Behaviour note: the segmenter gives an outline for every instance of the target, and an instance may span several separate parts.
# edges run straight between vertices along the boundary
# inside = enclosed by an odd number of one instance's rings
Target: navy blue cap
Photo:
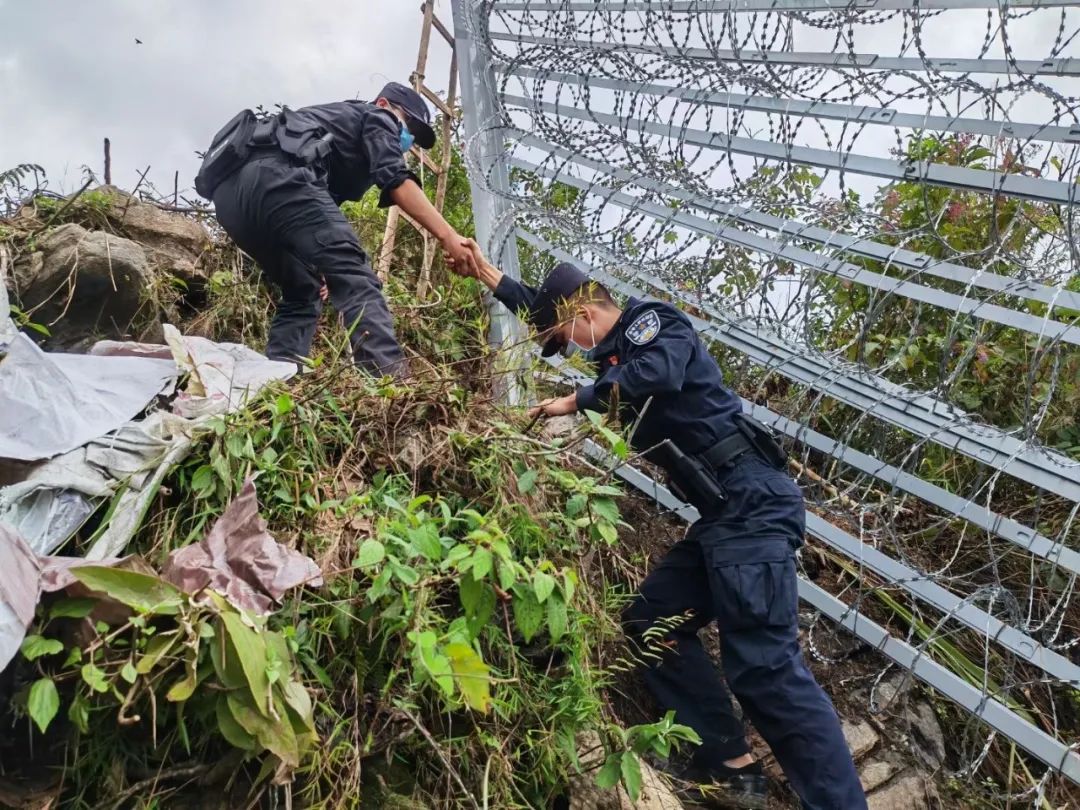
[[[558,310],[559,304],[571,297],[591,280],[581,271],[571,263],[559,263],[546,277],[538,289],[530,310],[530,323],[542,334],[559,324]],[[546,357],[556,354],[562,346],[562,339],[553,336],[544,343],[541,356]]]
[[[417,144],[424,149],[431,149],[435,143],[435,134],[431,126],[431,114],[428,106],[419,93],[413,89],[399,83],[390,82],[381,90],[378,97],[383,98],[401,108],[407,115],[407,125],[409,130],[415,138]]]

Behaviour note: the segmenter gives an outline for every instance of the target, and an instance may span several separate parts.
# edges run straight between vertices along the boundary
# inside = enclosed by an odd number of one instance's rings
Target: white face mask
[[[589,321],[590,331],[590,337],[592,344],[592,348],[587,348],[575,342],[572,337],[567,342],[560,350],[560,354],[566,359],[580,352],[587,357],[592,350],[596,345],[595,333],[592,321]],[[576,322],[577,316],[575,316],[571,328],[571,335],[573,335],[576,329]]]

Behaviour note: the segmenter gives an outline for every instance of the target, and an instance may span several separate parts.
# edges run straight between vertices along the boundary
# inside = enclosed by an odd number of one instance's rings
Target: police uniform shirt
[[[740,398],[724,386],[721,370],[683,313],[665,302],[631,299],[609,334],[589,353],[598,375],[593,384],[580,388],[577,393],[578,410],[606,411],[616,389],[623,427],[634,426],[631,443],[636,450],[647,450],[670,438],[686,454],[700,454],[737,429],[733,418],[742,411]],[[503,276],[493,295],[512,311],[530,310],[536,289]]]
[[[407,167],[401,147],[400,135],[402,124],[393,113],[363,101],[342,101],[285,111],[288,127],[316,126],[333,135],[330,154],[327,159],[327,182],[332,198],[338,203],[348,200],[360,200],[373,185],[380,189],[380,208],[392,205],[390,193],[409,178],[420,184],[419,178]]]

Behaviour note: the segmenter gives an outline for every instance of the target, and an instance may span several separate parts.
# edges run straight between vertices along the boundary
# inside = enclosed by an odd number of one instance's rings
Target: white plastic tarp
[[[170,359],[81,355],[44,352],[24,335],[20,334],[7,346],[6,355],[0,357],[0,458],[31,461],[49,458],[73,450],[120,427],[138,414],[160,393],[174,382],[178,372],[176,363]]]

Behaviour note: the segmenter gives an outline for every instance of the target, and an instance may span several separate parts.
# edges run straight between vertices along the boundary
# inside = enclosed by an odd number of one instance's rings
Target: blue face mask
[[[402,152],[407,153],[413,146],[415,139],[413,135],[403,123],[400,132],[400,141]]]

